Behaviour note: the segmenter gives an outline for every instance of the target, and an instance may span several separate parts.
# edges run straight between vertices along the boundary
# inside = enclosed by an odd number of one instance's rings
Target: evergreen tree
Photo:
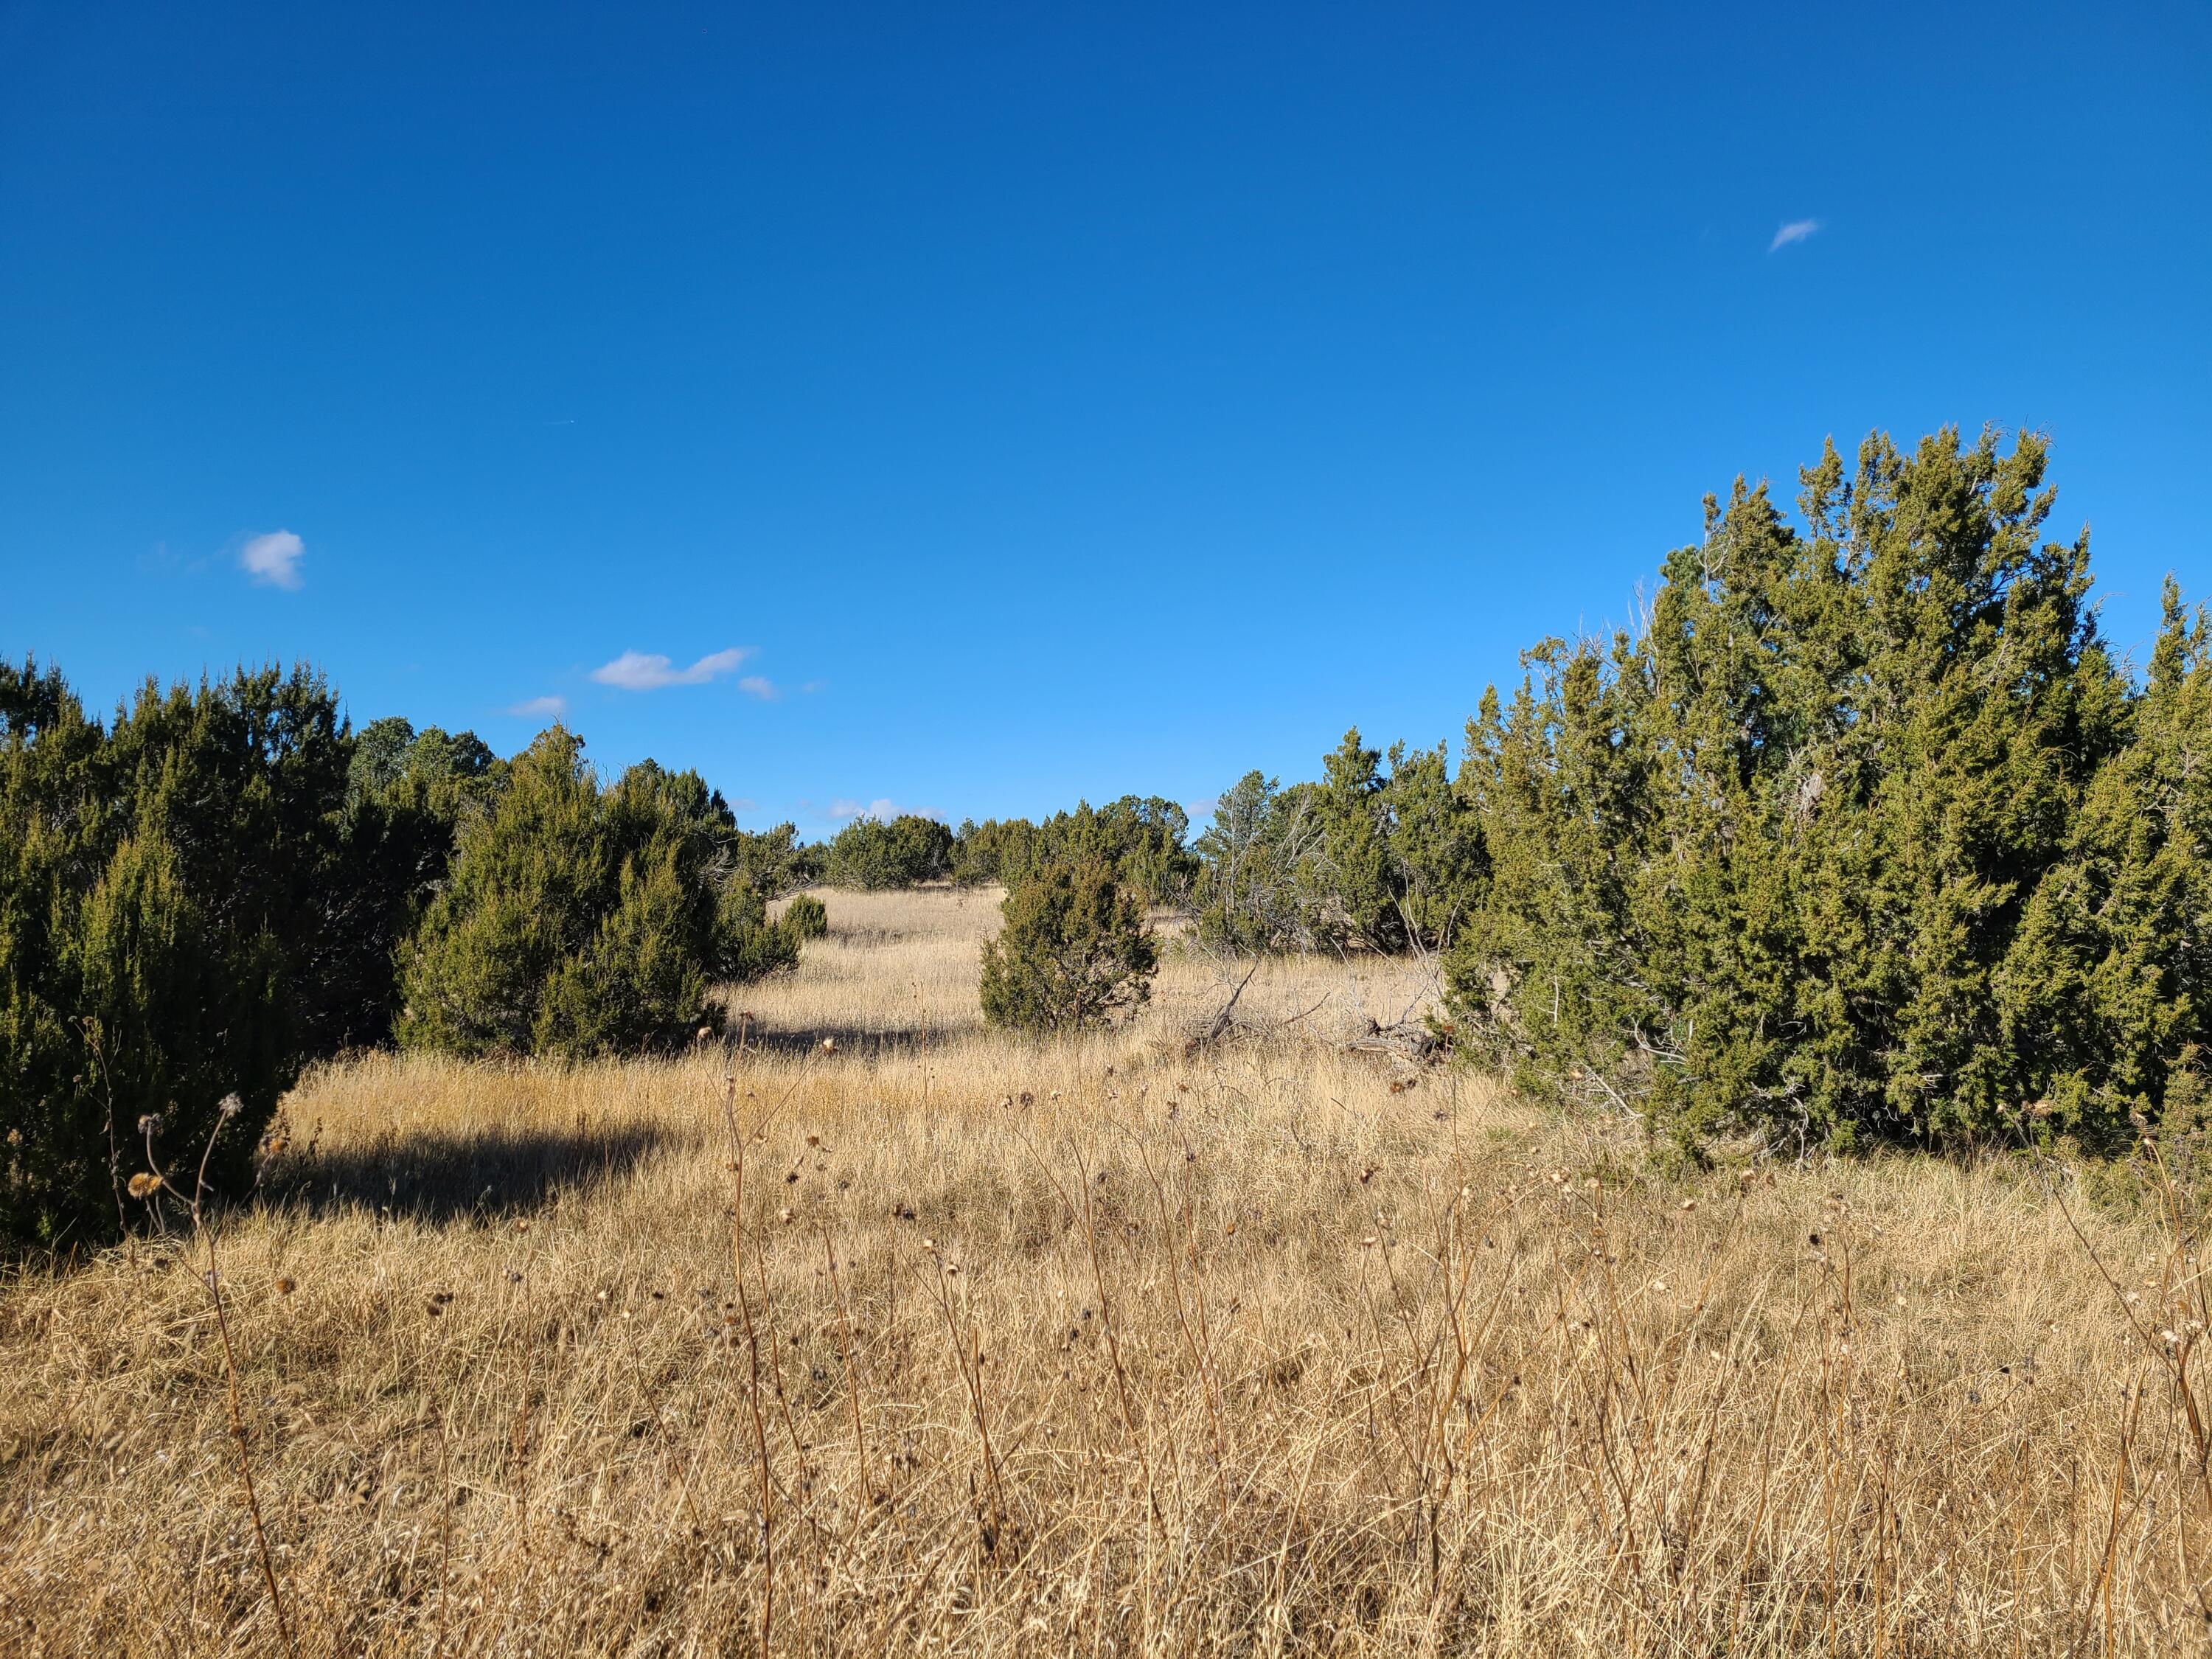
[[[1392,747],[1384,801],[1388,850],[1409,939],[1425,949],[1449,950],[1462,921],[1482,903],[1489,866],[1480,820],[1453,780],[1447,745],[1409,753],[1401,743]]]
[[[951,831],[938,821],[910,813],[887,821],[864,816],[848,824],[830,843],[823,861],[822,877],[830,884],[852,890],[877,890],[912,886],[945,877],[951,872],[954,838]]]
[[[2152,745],[2133,755],[2130,732],[2185,693],[2148,691],[2139,711],[2094,627],[2086,543],[2041,539],[2051,503],[2040,441],[1965,445],[1947,431],[1907,456],[1871,438],[1850,477],[1832,447],[1804,476],[1800,531],[1787,525],[1760,488],[1709,504],[1705,541],[1670,556],[1647,629],[1610,644],[1540,647],[1510,714],[1486,700],[1460,781],[1481,823],[1487,894],[1454,952],[1451,982],[1462,1020],[1540,1088],[1635,1105],[1688,1133],[1740,1123],[1799,1139],[1939,1139],[1988,1132],[2024,1103],[2051,1096],[2064,1127],[2094,1139],[2144,1092],[2188,1025],[2177,899],[2187,848],[2163,866],[2138,819],[2158,786]],[[2064,1054],[2105,1050],[2124,1026],[2136,1030],[2132,1085],[2069,1066]],[[2185,686],[2190,675],[2177,617],[2154,683]],[[2128,996],[2076,996],[2094,961]]]
[[[1395,952],[1404,949],[1407,938],[1403,878],[1389,849],[1389,799],[1380,751],[1363,746],[1356,727],[1323,762],[1323,775],[1316,799],[1319,831],[1317,845],[1306,872],[1318,913],[1327,915],[1331,929],[1375,951]]]
[[[173,1169],[195,1168],[213,1137],[208,1177],[218,1194],[244,1188],[259,1131],[331,1018],[358,943],[344,936],[342,817],[349,738],[326,685],[309,672],[265,670],[165,691],[149,683],[106,732],[87,718],[57,673],[0,665],[0,1237],[50,1246],[97,1242],[137,1218],[122,1185],[151,1158]]]
[[[763,896],[735,875],[738,831],[726,805],[693,773],[671,774],[646,761],[603,792],[574,736],[556,725],[512,763],[505,788],[487,814],[463,826],[451,878],[428,909],[402,960],[402,1042],[462,1054],[542,1052],[574,1058],[671,1047],[721,1021],[709,994],[713,983],[752,978],[796,960],[797,939],[768,922]]]
[[[1251,951],[1314,949],[1332,940],[1330,920],[1319,910],[1309,866],[1321,842],[1322,822],[1314,784],[1293,784],[1288,790],[1256,770],[1247,774],[1216,800],[1211,825],[1195,845],[1200,864],[1192,900],[1200,939],[1215,948]]]
[[[1158,961],[1158,943],[1139,896],[1121,884],[1110,865],[1092,861],[1077,865],[1050,865],[1033,872],[1002,901],[1003,928],[982,946],[981,1003],[986,1019],[993,1024],[1039,1031],[1074,1031],[1105,1026],[1120,1011],[1147,1001]]]

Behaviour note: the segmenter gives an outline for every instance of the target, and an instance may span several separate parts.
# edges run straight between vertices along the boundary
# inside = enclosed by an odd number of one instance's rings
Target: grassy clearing
[[[295,1092],[261,1202],[223,1218],[219,1245],[246,1440],[291,1638],[301,1653],[2171,1653],[2203,1650],[2212,1507],[2187,1399],[2202,1286],[2155,1228],[2066,1209],[2021,1171],[1895,1160],[1654,1177],[1615,1128],[1544,1119],[1486,1081],[1340,1049],[1346,1029],[1401,1017],[1420,981],[1390,966],[1268,963],[1239,1003],[1277,1032],[1186,1057],[1181,1039],[1243,973],[1176,957],[1139,1024],[1108,1038],[1039,1048],[985,1032],[975,1014],[975,945],[995,916],[988,895],[830,895],[832,929],[795,975],[741,994],[755,1048],[668,1063],[513,1070],[378,1056],[316,1073]],[[137,1245],[67,1273],[19,1275],[0,1302],[0,1650],[39,1654],[283,1652],[243,1497],[205,1259],[179,1242]]]

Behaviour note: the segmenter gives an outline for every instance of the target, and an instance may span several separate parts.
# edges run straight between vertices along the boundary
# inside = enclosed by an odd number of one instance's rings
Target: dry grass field
[[[1171,955],[1152,1008],[1112,1036],[1041,1047],[984,1031],[975,1012],[975,943],[996,921],[989,896],[829,894],[833,929],[793,976],[741,992],[745,1048],[580,1070],[479,1067],[380,1055],[315,1073],[295,1091],[258,1200],[219,1218],[215,1304],[204,1241],[160,1240],[0,1287],[0,1651],[14,1654],[1127,1654],[2169,1655],[2206,1650],[2212,1538],[2197,1258],[2154,1223],[2096,1211],[2049,1173],[1896,1159],[1657,1175],[1621,1126],[1547,1118],[1479,1077],[1345,1048],[1345,1034],[1419,1002],[1419,975],[1389,965],[1272,963],[1253,976],[1236,1040],[1183,1050],[1243,972]]]

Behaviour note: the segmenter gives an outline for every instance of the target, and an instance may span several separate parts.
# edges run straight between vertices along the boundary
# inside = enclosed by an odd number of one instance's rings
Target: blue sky
[[[518,748],[557,706],[608,768],[645,756],[700,769],[758,824],[794,817],[811,834],[874,801],[981,817],[1137,792],[1203,799],[1250,766],[1306,776],[1346,726],[1429,744],[1450,736],[1534,638],[1611,622],[1738,472],[1793,483],[1823,440],[1993,422],[2052,434],[2060,532],[2093,526],[2108,633],[2142,655],[2165,571],[2212,591],[2203,490],[2212,417],[2212,16],[2200,5],[1602,8],[1203,6],[102,5],[0,0],[0,650],[52,659],[103,706],[143,676],[305,656],[332,674],[357,721],[394,712]]]

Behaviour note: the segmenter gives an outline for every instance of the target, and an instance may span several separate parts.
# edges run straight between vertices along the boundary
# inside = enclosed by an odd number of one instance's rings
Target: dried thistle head
[[[221,1118],[227,1121],[238,1115],[243,1111],[243,1103],[239,1095],[234,1091],[225,1096],[219,1103],[218,1111]]]
[[[146,1172],[133,1174],[128,1183],[128,1192],[132,1198],[143,1200],[149,1198],[164,1186],[163,1179],[160,1175]]]

